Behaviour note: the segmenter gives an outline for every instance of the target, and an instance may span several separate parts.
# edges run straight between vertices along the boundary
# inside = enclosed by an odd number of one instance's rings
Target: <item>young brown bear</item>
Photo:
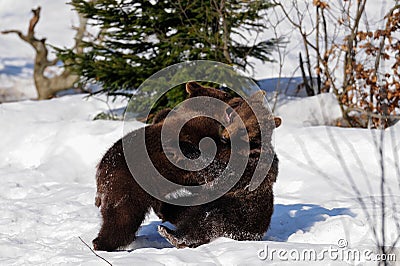
[[[165,155],[161,142],[161,131],[165,116],[157,123],[131,132],[115,143],[105,154],[98,165],[96,174],[97,192],[95,205],[100,208],[103,222],[97,238],[93,240],[94,250],[102,250],[111,251],[131,243],[135,238],[136,232],[151,207],[157,209],[161,202],[148,194],[135,180],[126,161],[124,151],[130,154],[130,158],[139,171],[134,172],[134,176],[141,175],[152,178],[150,168],[146,159],[148,154],[151,161],[160,174],[175,183],[186,185],[196,185],[203,182],[203,178],[200,180],[186,179],[188,172],[173,165]],[[196,158],[198,151],[197,147],[201,139],[205,137],[210,137],[218,142],[220,138],[221,125],[213,119],[204,117],[197,117],[188,121],[183,127],[179,135],[188,150],[185,155]],[[188,82],[186,88],[190,97],[209,95],[227,102],[231,97],[224,92],[213,89],[206,89],[194,82]],[[196,106],[184,106],[177,112],[172,114],[171,123],[178,123],[196,113]],[[137,147],[144,138],[146,145],[144,149]],[[223,109],[215,112],[223,114]]]
[[[266,113],[263,105],[263,95],[257,94],[250,99],[251,106],[261,111],[263,115],[259,121],[267,126],[267,145],[261,145],[261,130],[255,115],[248,104],[242,100],[235,99],[231,103],[238,115],[232,118],[232,124],[221,133],[225,140],[237,138],[237,140],[250,142],[250,149],[249,160],[244,173],[237,184],[227,193],[220,198],[207,204],[192,207],[182,208],[175,212],[175,217],[169,217],[177,229],[173,231],[163,226],[159,226],[159,233],[167,239],[170,243],[179,248],[186,247],[195,247],[208,242],[218,237],[227,237],[238,240],[260,240],[268,228],[273,211],[273,185],[278,174],[278,159],[272,148],[270,140],[274,126],[278,127],[281,122],[280,118],[272,117],[271,113]],[[265,178],[255,190],[250,191],[248,187],[259,161],[260,151],[265,148],[272,161],[271,168],[268,162],[260,165]],[[218,160],[223,161],[229,160],[228,153],[223,152],[217,155]],[[244,120],[248,138],[244,138],[245,132],[239,126],[239,120]],[[230,136],[227,131],[231,132]]]

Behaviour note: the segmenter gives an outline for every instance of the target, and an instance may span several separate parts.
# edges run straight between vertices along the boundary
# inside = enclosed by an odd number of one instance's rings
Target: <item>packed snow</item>
[[[298,257],[298,265],[321,265],[321,261],[302,259],[302,255],[312,250],[318,253],[326,265],[376,265],[377,261],[368,261],[365,256],[352,261],[341,255],[348,251],[373,251],[368,258],[375,259],[375,238],[370,225],[380,226],[381,200],[386,199],[386,244],[393,243],[400,233],[394,219],[399,217],[400,185],[400,122],[382,132],[377,130],[339,128],[327,126],[340,117],[340,111],[333,95],[325,94],[308,98],[280,97],[275,111],[284,121],[275,133],[275,147],[280,161],[279,168],[280,172],[275,187],[275,208],[270,227],[262,241],[239,242],[224,237],[194,249],[175,249],[157,233],[157,227],[161,222],[152,211],[142,225],[136,241],[120,252],[96,252],[114,265],[266,265],[289,265]],[[103,97],[88,98],[84,95],[74,95],[43,101],[24,101],[0,104],[0,227],[0,265],[51,265],[55,264],[86,265],[108,265],[105,261],[94,255],[84,242],[91,246],[91,241],[96,237],[101,224],[100,211],[94,206],[95,190],[95,167],[108,148],[123,135],[124,122],[120,121],[92,120],[97,114],[124,107],[127,102],[119,98],[112,102]],[[43,6],[41,22],[37,26],[38,35],[47,37],[49,43],[59,46],[72,46],[73,31],[70,26],[77,24],[76,16],[63,1],[37,0],[14,1],[2,0],[0,4],[1,30],[14,28],[23,30],[27,28],[31,8],[37,5]],[[33,49],[14,36],[0,36],[0,94],[5,96],[0,101],[35,98],[36,94],[32,78]],[[297,62],[298,43],[294,42],[288,49],[286,64],[293,67],[283,71],[289,76]],[[256,64],[257,78],[274,76],[278,71],[275,66]],[[380,193],[381,167],[378,144],[383,138],[383,160],[386,188],[383,198]],[[139,122],[131,122],[128,126],[133,130],[145,125]],[[329,249],[337,250],[336,257],[329,257]],[[397,260],[399,264],[399,243],[397,243]]]
[[[111,144],[122,136],[123,122],[92,120],[98,112],[123,106],[126,102],[118,99],[109,107],[102,98],[86,98],[82,95],[74,95],[40,102],[28,101],[0,104],[0,123],[4,129],[0,133],[0,172],[2,177],[0,182],[0,264],[54,264],[58,263],[85,264],[98,264],[103,262],[91,253],[78,237],[91,245],[91,240],[96,237],[101,223],[100,211],[94,206],[95,188],[95,166]],[[239,242],[228,239],[220,239],[195,249],[176,250],[159,236],[156,229],[160,221],[154,213],[150,214],[140,230],[138,239],[126,249],[132,252],[97,252],[111,262],[120,265],[137,263],[179,265],[194,263],[217,264],[263,264],[257,253],[267,245],[269,249],[300,250],[314,248],[319,252],[330,245],[336,246],[340,239],[345,239],[351,248],[373,248],[374,239],[350,181],[335,152],[335,143],[352,174],[371,214],[374,208],[368,196],[379,195],[379,181],[380,165],[373,139],[380,132],[361,129],[350,129],[321,126],[308,126],[286,123],[283,119],[283,125],[276,130],[276,148],[280,161],[280,172],[275,188],[275,209],[270,228],[261,242]],[[399,154],[399,140],[392,141],[391,136],[400,134],[400,123],[385,131],[385,155],[387,183],[398,194],[387,195],[389,201],[399,202],[398,186],[394,164],[393,149]],[[393,221],[394,210],[390,204],[387,209],[387,239],[395,239],[397,230]],[[145,125],[134,121],[130,126],[134,129]],[[341,265],[342,261],[332,261],[327,258],[327,263]],[[300,112],[297,100],[292,107]],[[286,112],[291,114],[290,106],[286,102]],[[307,106],[309,99],[305,98],[302,105]],[[273,262],[278,265],[282,262],[276,258]],[[308,160],[312,160],[316,166],[311,166]],[[379,218],[376,212],[375,221]]]

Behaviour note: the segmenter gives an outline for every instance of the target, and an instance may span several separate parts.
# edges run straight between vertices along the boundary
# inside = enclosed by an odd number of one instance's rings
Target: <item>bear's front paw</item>
[[[102,250],[101,247],[100,241],[98,237],[96,238],[92,241],[94,251],[95,250]]]
[[[93,247],[94,250],[105,251],[112,251],[116,249],[110,246],[112,245],[103,240],[99,237],[97,237],[92,241]]]

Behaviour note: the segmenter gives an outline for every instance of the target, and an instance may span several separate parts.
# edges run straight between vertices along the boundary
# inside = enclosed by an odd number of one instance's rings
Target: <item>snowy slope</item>
[[[94,206],[95,186],[95,165],[110,145],[121,137],[123,123],[118,121],[91,121],[95,114],[108,108],[102,99],[83,99],[82,94],[39,102],[27,101],[0,105],[0,158],[0,261],[0,265],[41,264],[71,264],[98,265],[102,262],[79,240],[79,236],[91,245],[91,240],[96,237],[101,221],[98,209]],[[135,263],[145,263],[149,265],[184,265],[201,263],[212,265],[265,264],[258,257],[258,252],[267,245],[269,249],[315,249],[320,251],[332,245],[336,246],[339,239],[346,239],[352,248],[370,248],[374,245],[373,237],[343,168],[334,157],[331,133],[341,150],[365,199],[378,193],[378,183],[379,166],[370,130],[330,128],[324,126],[304,127],[289,123],[276,130],[276,147],[280,160],[280,172],[275,189],[275,209],[270,229],[262,242],[239,242],[228,239],[219,239],[212,243],[195,249],[176,250],[158,235],[156,228],[160,221],[151,213],[139,232],[139,238],[129,248],[133,252],[98,252],[115,265],[131,265]],[[400,134],[400,124],[386,131],[387,183],[394,189],[393,196],[399,198],[396,176],[394,172],[390,134]],[[361,171],[348,143],[353,144],[366,172]],[[309,165],[305,153],[309,155],[321,172],[310,170],[304,165]],[[394,239],[395,225],[388,221],[388,239]],[[344,261],[333,261],[327,258],[328,265],[344,265]],[[144,125],[140,123],[132,123],[133,129]],[[275,257],[273,263],[280,266],[282,262]],[[113,107],[118,107],[126,103],[117,101]],[[388,217],[392,217],[393,210],[387,208]],[[366,207],[372,212],[373,207],[369,202]],[[369,178],[371,190],[367,184],[365,175]],[[399,140],[395,140],[398,152]]]
[[[349,248],[364,250],[374,247],[374,237],[368,226],[369,222],[359,204],[360,199],[364,200],[366,208],[372,214],[371,221],[377,221],[380,213],[374,210],[380,201],[373,202],[370,196],[379,196],[380,165],[374,141],[377,131],[325,127],[321,125],[337,117],[337,107],[329,94],[312,98],[302,99],[287,98],[280,102],[276,111],[283,119],[283,125],[276,130],[276,148],[280,161],[280,172],[275,188],[275,209],[270,229],[261,242],[239,242],[228,239],[220,239],[195,249],[176,250],[158,235],[156,228],[160,221],[152,212],[141,227],[138,240],[130,246],[131,252],[98,253],[115,265],[195,265],[200,263],[207,265],[289,265],[275,256],[273,261],[258,259],[260,249],[296,251],[314,249],[319,252],[331,246],[335,248],[340,239],[346,239]],[[42,102],[28,101],[0,105],[0,265],[50,265],[54,264],[89,265],[107,265],[98,258],[79,240],[79,236],[91,246],[91,240],[97,236],[101,221],[99,210],[94,206],[95,184],[95,166],[109,146],[122,136],[122,121],[92,121],[95,115],[109,109],[103,98],[84,99],[81,94]],[[38,36],[46,36],[49,43],[59,46],[71,46],[73,34],[71,26],[76,24],[77,18],[63,0],[26,0],[22,1],[0,0],[0,30],[12,28],[26,30],[32,7],[39,5],[43,7],[41,20],[37,27]],[[0,36],[0,91],[5,90],[23,94],[20,98],[31,98],[36,96],[31,78],[33,49],[14,36]],[[395,201],[395,205],[389,205],[385,211],[387,216],[387,239],[392,240],[399,234],[392,220],[399,210],[400,190],[394,163],[398,159],[400,147],[399,140],[400,128],[400,124],[385,131],[384,147],[387,184],[391,191],[386,193],[387,202]],[[289,45],[284,75],[290,76],[297,65],[297,58],[300,42],[293,42]],[[256,64],[256,78],[274,77],[277,72],[276,64]],[[386,1],[371,1],[368,18],[382,14]],[[324,265],[377,265],[373,263],[325,259]],[[353,178],[361,191],[358,196],[350,184]],[[116,101],[111,108],[123,107],[126,102]],[[140,123],[132,123],[133,129],[144,125]],[[308,261],[302,261],[296,265],[310,265]],[[339,163],[342,158],[346,163],[345,167]]]

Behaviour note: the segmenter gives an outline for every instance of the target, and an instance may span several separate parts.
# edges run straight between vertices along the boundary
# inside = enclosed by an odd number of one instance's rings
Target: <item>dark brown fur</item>
[[[186,85],[186,90],[189,95],[189,98],[191,98],[203,96],[210,97],[226,102],[230,101],[233,97],[228,93],[214,88],[208,87],[204,87],[197,83],[197,82],[191,81],[193,82],[188,82]],[[151,124],[155,124],[161,122],[168,116],[171,111],[171,108],[166,108],[157,112],[154,116]],[[193,111],[194,110],[199,111],[201,112],[204,107],[204,105],[202,105],[197,108],[192,106],[189,108]]]
[[[133,177],[125,159],[123,145],[123,139],[120,139],[107,151],[98,165],[96,174],[97,192],[95,203],[101,210],[103,221],[98,237],[93,240],[94,250],[102,250],[111,251],[128,244],[132,242],[139,227],[151,207],[157,210],[162,203],[143,190]],[[144,137],[148,154],[154,165],[161,174],[175,183],[187,185],[195,185],[204,182],[203,178],[198,176],[201,180],[197,180],[191,177],[188,172],[174,166],[166,157],[161,144],[161,131],[164,119],[169,112],[168,110],[158,117],[158,123],[134,131],[123,137],[131,146],[127,145],[134,150],[135,144]],[[187,122],[180,133],[181,144],[188,148],[188,157],[199,152],[196,148],[203,137],[211,137],[217,142],[220,138],[221,125],[212,119],[203,117],[198,117]],[[189,82],[186,87],[190,97],[203,95],[215,97],[226,101],[231,97],[224,92],[213,89],[205,89],[193,82]],[[133,160],[143,172],[133,174],[147,175],[146,170],[148,166],[143,160],[143,151],[139,150],[133,154]],[[172,115],[171,124],[179,123],[182,117],[179,113]],[[192,106],[183,106],[183,114],[191,116]],[[221,115],[224,110],[220,110]]]
[[[159,231],[168,241],[178,248],[187,247],[195,247],[222,236],[240,240],[260,240],[268,228],[273,211],[273,185],[278,174],[278,159],[270,144],[266,145],[267,151],[273,159],[271,166],[267,165],[262,165],[266,174],[265,178],[258,188],[253,191],[248,191],[248,186],[258,163],[260,152],[263,147],[260,142],[260,127],[254,113],[246,102],[235,99],[231,103],[238,115],[232,118],[232,123],[222,134],[225,140],[236,138],[241,141],[250,141],[251,150],[249,156],[249,160],[244,173],[237,184],[226,194],[220,198],[210,203],[192,207],[182,207],[161,205],[168,208],[161,211],[166,219],[170,221],[178,228],[175,232],[160,225]],[[260,122],[270,125],[275,122],[276,127],[280,125],[280,118],[275,118],[266,112]],[[256,95],[250,98],[253,107],[265,110],[262,106],[261,95]],[[225,162],[229,159],[230,152],[223,149],[217,155],[217,160]],[[248,133],[248,138],[244,138],[245,132],[239,126],[239,119],[245,122],[245,126]],[[190,173],[193,180],[196,173]],[[228,134],[229,128],[232,135]],[[273,125],[270,132],[272,135]],[[248,155],[243,152],[243,156]]]
[[[168,115],[169,113],[170,115],[171,109],[172,108],[166,108],[164,109],[163,109],[157,112],[154,116],[152,120],[152,124],[156,124],[163,121]]]

